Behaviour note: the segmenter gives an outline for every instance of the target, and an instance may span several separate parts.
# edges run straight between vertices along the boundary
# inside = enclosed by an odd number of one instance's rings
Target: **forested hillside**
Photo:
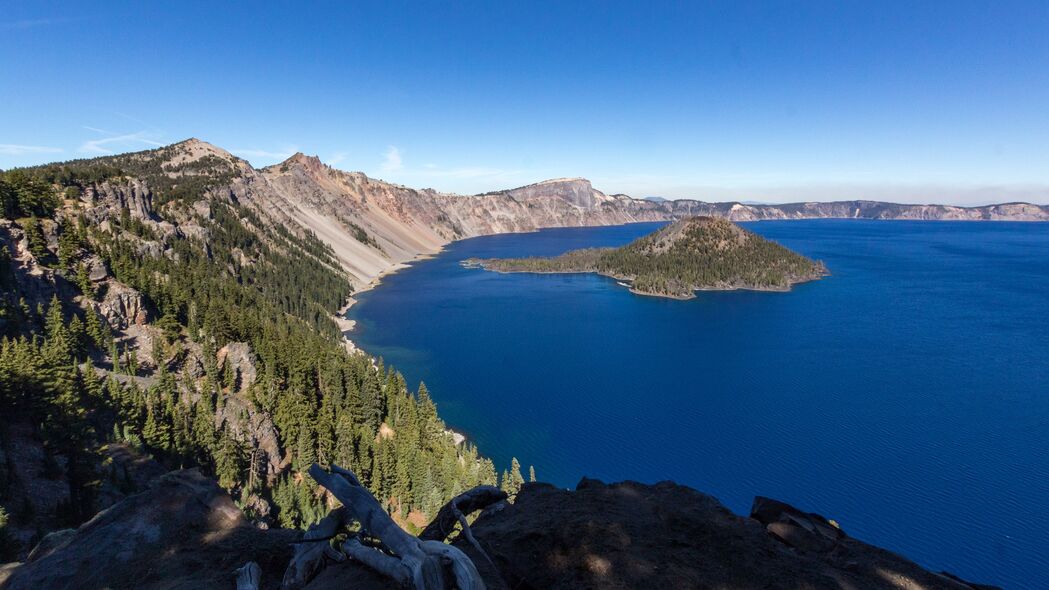
[[[466,262],[491,270],[503,272],[568,273],[596,273],[631,282],[631,289],[638,293],[690,299],[696,290],[752,289],[757,290],[785,290],[795,283],[817,279],[827,273],[824,266],[744,229],[727,220],[708,217],[694,217],[675,222],[620,248],[596,248],[571,251],[556,257],[472,260]]]
[[[309,231],[287,222],[273,200],[259,198],[254,170],[242,160],[189,142],[147,152],[0,172],[3,217],[0,221],[0,484],[0,562],[14,557],[47,531],[79,524],[107,505],[139,487],[138,475],[150,464],[167,468],[196,465],[215,477],[260,522],[298,528],[327,512],[323,495],[301,472],[315,461],[349,466],[406,526],[422,522],[453,495],[471,486],[498,482],[495,466],[447,430],[423,385],[414,392],[396,371],[345,349],[333,317],[352,289],[331,248]],[[520,484],[520,472],[504,478],[507,486]]]

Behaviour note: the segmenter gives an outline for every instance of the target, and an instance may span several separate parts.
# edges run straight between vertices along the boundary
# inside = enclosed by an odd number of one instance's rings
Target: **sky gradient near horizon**
[[[866,198],[897,201],[972,204],[1018,200],[1049,202],[1049,2],[856,2],[852,1],[631,3],[601,2],[223,4],[13,1],[0,10],[0,97],[0,168],[146,149],[197,136],[263,167],[299,151],[317,155],[331,165],[408,185],[470,194],[565,176],[585,176],[604,192],[711,200],[797,201]]]

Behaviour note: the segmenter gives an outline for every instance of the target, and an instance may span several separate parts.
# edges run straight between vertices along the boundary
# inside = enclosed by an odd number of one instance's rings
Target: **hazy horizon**
[[[0,19],[0,54],[8,68],[3,82],[6,107],[0,115],[0,169],[151,148],[196,135],[262,167],[301,150],[335,166],[410,186],[469,195],[558,177],[583,176],[604,192],[717,201],[789,202],[864,199],[912,203],[972,205],[1012,201],[1049,202],[1049,36],[1049,4],[1038,2],[917,5],[891,2],[874,5],[827,3],[709,4],[659,7],[631,3],[420,6],[401,4],[314,8],[268,6],[254,10],[192,1],[175,7],[121,3],[16,3]]]

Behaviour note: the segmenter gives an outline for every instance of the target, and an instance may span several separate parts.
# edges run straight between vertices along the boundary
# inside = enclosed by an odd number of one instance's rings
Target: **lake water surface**
[[[570,488],[584,475],[605,480],[678,481],[715,496],[736,512],[747,514],[753,495],[767,495],[834,518],[854,537],[895,550],[930,568],[1009,588],[1049,588],[1049,224],[817,220],[744,224],[747,228],[827,264],[833,276],[785,292],[703,292],[689,302],[633,295],[612,280],[590,275],[498,274],[459,266],[464,258],[557,254],[578,247],[620,245],[654,230],[659,224],[564,229],[477,238],[454,243],[438,256],[384,279],[349,312],[359,323],[353,338],[366,350],[400,369],[412,385],[425,380],[449,425],[467,434],[502,470],[514,455],[526,466],[534,463],[539,479]]]

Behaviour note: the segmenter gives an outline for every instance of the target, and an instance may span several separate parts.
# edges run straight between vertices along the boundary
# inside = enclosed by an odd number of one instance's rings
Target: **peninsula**
[[[807,258],[724,219],[701,216],[679,220],[620,248],[595,248],[575,250],[553,257],[536,257],[505,259],[467,259],[464,264],[498,272],[561,273],[594,273],[628,282],[633,293],[684,299],[693,298],[695,290],[732,290],[737,289],[785,291],[795,284],[819,279],[829,273],[823,263]]]

